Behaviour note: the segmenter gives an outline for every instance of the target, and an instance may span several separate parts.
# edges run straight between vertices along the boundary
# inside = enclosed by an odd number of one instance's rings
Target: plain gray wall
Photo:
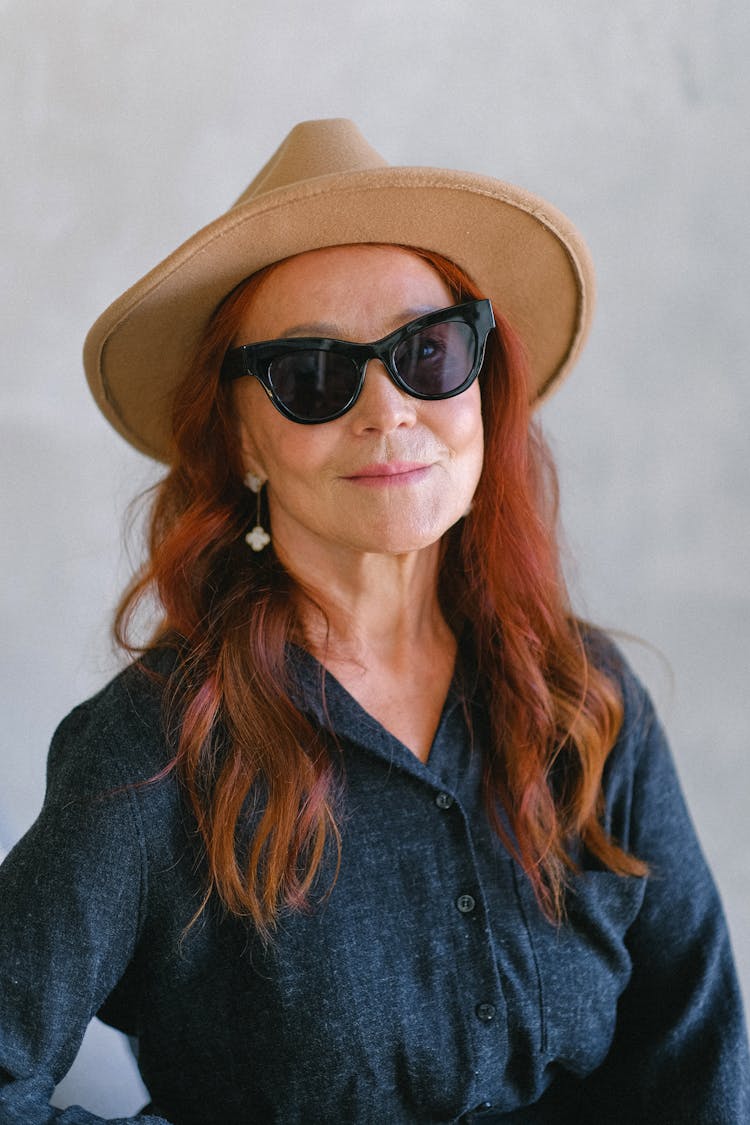
[[[529,1],[437,0],[212,3],[7,0],[0,4],[0,105],[4,166],[1,194],[3,302],[0,452],[2,459],[2,704],[4,744],[0,767],[0,846],[8,847],[31,822],[42,799],[45,754],[54,725],[69,708],[103,683],[118,665],[106,632],[114,603],[131,567],[120,533],[127,502],[154,477],[154,468],[110,431],[87,396],[79,356],[86,329],[107,303],[237,196],[294,122],[308,117],[350,115],[390,162],[462,167],[509,179],[545,196],[568,213],[586,235],[598,268],[600,294],[594,331],[578,370],[543,413],[561,468],[571,581],[579,609],[602,624],[627,630],[657,647],[628,646],[662,708],[691,808],[726,904],[746,997],[750,991],[750,927],[748,689],[750,500],[748,486],[750,247],[747,123],[750,8],[740,0]],[[144,1098],[123,1041],[94,1024],[79,1062],[58,1093],[58,1101],[79,1100],[104,1115],[134,1111]]]

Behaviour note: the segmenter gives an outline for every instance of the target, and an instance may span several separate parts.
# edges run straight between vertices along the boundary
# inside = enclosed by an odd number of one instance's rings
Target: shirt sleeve
[[[50,750],[46,798],[39,818],[0,866],[0,1121],[5,1125],[92,1125],[102,1119],[77,1106],[55,1111],[48,1103],[54,1089],[72,1064],[88,1024],[119,979],[132,956],[137,942],[146,878],[142,832],[132,791],[121,785],[107,731],[92,732],[85,705],[73,712],[57,731]],[[121,1125],[166,1125],[164,1119],[143,1115],[117,1119]]]
[[[631,980],[620,1000],[615,1038],[605,1064],[586,1082],[587,1120],[622,1125],[648,1120],[665,1125],[746,1125],[750,1120],[750,1066],[742,1005],[722,905],[687,811],[665,736],[647,697],[641,692],[631,745],[635,760],[632,786],[614,787],[614,834],[619,823],[630,825],[622,842],[650,867],[643,905],[627,936],[633,967]]]

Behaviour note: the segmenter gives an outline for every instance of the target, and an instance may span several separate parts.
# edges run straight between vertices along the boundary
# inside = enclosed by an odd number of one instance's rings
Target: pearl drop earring
[[[248,471],[243,479],[246,487],[255,494],[257,499],[256,514],[256,524],[245,536],[245,541],[254,552],[261,552],[270,542],[270,536],[262,526],[260,521],[261,493],[265,481],[252,471]]]

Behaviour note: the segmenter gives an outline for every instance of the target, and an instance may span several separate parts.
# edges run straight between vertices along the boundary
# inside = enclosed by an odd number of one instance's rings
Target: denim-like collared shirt
[[[651,865],[648,878],[621,878],[593,864],[573,879],[566,922],[555,927],[542,916],[527,879],[487,824],[479,791],[485,722],[480,698],[467,698],[459,675],[454,682],[426,765],[368,715],[330,675],[325,677],[312,658],[296,654],[301,703],[337,737],[343,778],[341,870],[327,899],[332,863],[328,856],[310,912],[285,912],[272,947],[264,949],[249,925],[212,905],[187,932],[203,888],[195,827],[174,778],[133,788],[130,783],[153,777],[168,759],[158,686],[134,666],[62,722],[50,750],[47,796],[40,817],[0,870],[0,1125],[85,1125],[100,1120],[80,1107],[54,1111],[47,1099],[72,1062],[90,1017],[96,1013],[138,1041],[139,1065],[154,1108],[120,1123],[191,1125],[396,1125],[461,1122],[567,1125],[746,1125],[750,1120],[750,1068],[740,999],[721,906],[687,814],[664,737],[643,689],[609,649],[624,691],[626,722],[606,767],[607,826],[621,843]]]

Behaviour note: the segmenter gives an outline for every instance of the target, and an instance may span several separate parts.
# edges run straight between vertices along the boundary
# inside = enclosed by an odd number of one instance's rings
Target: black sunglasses
[[[471,301],[439,310],[417,318],[377,342],[366,344],[323,338],[291,338],[245,345],[230,349],[224,358],[221,374],[225,381],[251,375],[259,380],[274,405],[286,418],[302,424],[324,423],[340,417],[354,405],[363,387],[367,362],[373,358],[380,359],[397,387],[414,397],[427,400],[446,399],[462,393],[475,379],[482,365],[487,337],[495,323],[490,300]]]

